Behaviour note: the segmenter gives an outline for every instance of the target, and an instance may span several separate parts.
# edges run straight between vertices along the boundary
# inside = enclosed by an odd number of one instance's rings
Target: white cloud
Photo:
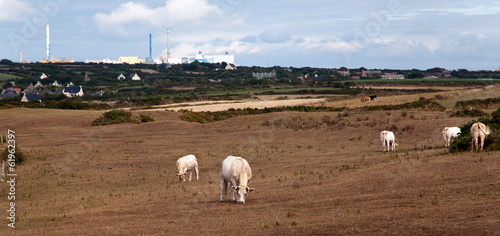
[[[420,11],[429,12],[437,12],[441,15],[465,15],[469,16],[486,15],[495,15],[500,13],[500,4],[496,3],[497,4],[485,5],[481,5],[469,6],[450,8],[442,8],[437,9],[435,8],[427,9],[423,9]]]
[[[128,34],[124,26],[132,24],[143,24],[155,26],[155,27],[171,25],[183,22],[195,22],[200,21],[206,18],[215,18],[222,15],[223,11],[218,6],[211,4],[206,0],[167,0],[164,6],[155,8],[150,8],[143,3],[130,1],[122,4],[116,9],[112,11],[108,14],[104,13],[98,13],[94,15],[94,21],[100,33],[112,32],[123,36]]]
[[[422,45],[426,50],[432,54],[441,47],[441,43],[439,40],[431,38],[426,38],[418,42],[418,44]]]
[[[30,14],[34,13],[34,9],[27,3],[23,1],[19,0],[0,0],[0,22],[7,21],[18,21],[28,14]]]

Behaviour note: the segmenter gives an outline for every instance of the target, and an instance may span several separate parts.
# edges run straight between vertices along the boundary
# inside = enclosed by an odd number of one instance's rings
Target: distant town
[[[19,63],[4,59],[0,61],[0,82],[2,86],[0,97],[2,103],[39,103],[63,101],[68,99],[88,103],[99,101],[122,103],[135,102],[139,104],[152,101],[159,103],[192,100],[230,98],[231,92],[221,95],[221,91],[237,90],[269,89],[292,88],[300,89],[329,88],[343,91],[350,94],[363,93],[362,88],[366,89],[373,83],[407,83],[448,84],[453,83],[457,85],[474,83],[485,84],[492,84],[500,82],[500,71],[488,71],[448,70],[436,67],[425,70],[370,69],[364,68],[318,68],[306,67],[302,68],[286,67],[255,67],[239,66],[234,63],[234,55],[205,55],[201,53],[192,57],[158,61],[140,60],[136,57],[122,57],[115,61],[105,61],[71,62],[60,60],[43,61],[36,63]],[[219,98],[211,95],[219,93]]]

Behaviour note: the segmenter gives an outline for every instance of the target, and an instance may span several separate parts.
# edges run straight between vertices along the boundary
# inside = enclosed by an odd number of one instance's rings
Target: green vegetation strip
[[[445,84],[454,83],[472,83],[476,84],[481,83],[496,83],[500,82],[500,80],[498,79],[468,79],[448,78],[441,78],[437,79],[394,79],[390,80],[384,79],[374,79],[352,80],[348,80],[345,82],[350,82],[358,84],[368,83],[367,84],[374,83],[378,83],[399,84],[404,84],[427,83],[447,83]]]
[[[445,107],[436,102],[423,99],[414,102],[410,102],[402,104],[394,105],[383,105],[367,106],[360,108],[360,110],[367,111],[375,111],[392,110],[396,110],[413,109],[420,108],[424,110],[431,111],[445,111],[446,109]]]
[[[291,111],[306,112],[336,112],[349,110],[344,107],[339,108],[319,106],[315,107],[311,106],[286,106],[284,107],[267,108],[261,109],[256,108],[238,109],[230,109],[226,111],[208,112],[201,112],[183,111],[182,120],[190,122],[195,122],[204,123],[221,121],[233,117],[245,115],[250,115],[265,114],[275,112]],[[421,99],[419,101],[397,105],[391,105],[369,106],[360,108],[360,110],[367,111],[393,110],[414,109],[419,108],[423,110],[438,111],[444,111],[445,107],[435,102]]]
[[[470,100],[464,101],[458,101],[455,106],[455,108],[465,108],[469,107],[482,108],[484,109],[489,107],[493,105],[496,105],[500,104],[500,97],[496,97],[498,98],[477,99]]]
[[[279,107],[259,109],[258,108],[252,109],[253,108],[241,109],[230,109],[226,111],[210,112],[201,112],[183,111],[182,120],[190,122],[195,122],[204,123],[220,121],[233,117],[245,115],[251,115],[264,114],[276,112],[290,111],[309,112],[336,112],[346,110],[345,106],[341,108],[327,107],[298,106],[289,106],[285,107]]]

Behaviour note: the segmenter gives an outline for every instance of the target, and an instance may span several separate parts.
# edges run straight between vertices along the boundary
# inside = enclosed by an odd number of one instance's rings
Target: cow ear
[[[239,187],[240,186],[233,186],[232,188],[237,191],[238,191]]]
[[[176,176],[180,176],[180,174],[176,174]]]
[[[255,188],[248,188],[247,186],[247,192],[250,192],[255,191]]]

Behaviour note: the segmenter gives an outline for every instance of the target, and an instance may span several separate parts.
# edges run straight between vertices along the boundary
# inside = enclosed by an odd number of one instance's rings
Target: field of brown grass
[[[0,111],[0,133],[6,134],[8,128],[16,132],[16,143],[28,158],[17,168],[16,203],[17,222],[15,231],[7,227],[8,189],[5,182],[0,182],[0,208],[4,213],[0,234],[37,235],[329,235],[361,234],[408,235],[496,235],[500,226],[500,155],[494,152],[447,154],[439,129],[446,126],[460,126],[474,118],[450,117],[445,113],[413,110],[351,113],[347,116],[339,116],[337,112],[313,113],[286,112],[236,117],[216,123],[199,124],[181,121],[179,112],[165,111],[133,111],[133,115],[145,114],[155,118],[153,123],[91,126],[91,122],[101,115],[103,111],[84,111],[33,109],[9,109]],[[249,186],[257,189],[247,196],[247,203],[219,202],[220,188],[219,170],[222,160],[229,155],[243,156],[251,165],[254,176]],[[177,183],[175,163],[178,158],[188,154],[196,154],[200,168],[200,181]],[[394,131],[399,148],[396,152],[383,153],[378,133],[385,129]],[[400,102],[418,99],[419,95],[413,97],[391,96]],[[457,90],[440,93],[458,99]],[[380,99],[377,103],[393,102]]]

